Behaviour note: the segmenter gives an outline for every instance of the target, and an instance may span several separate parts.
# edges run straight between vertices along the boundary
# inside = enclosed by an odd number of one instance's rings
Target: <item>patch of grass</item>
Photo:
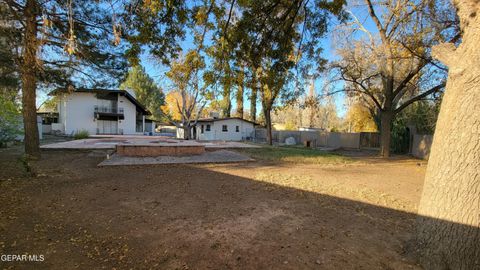
[[[84,139],[88,138],[89,136],[89,132],[86,130],[79,130],[81,131],[77,131],[74,135],[75,136],[73,136],[75,140]]]
[[[338,154],[330,153],[314,149],[294,146],[290,147],[282,146],[283,147],[275,146],[265,146],[260,148],[254,148],[242,149],[241,151],[246,154],[250,155],[252,158],[260,160],[277,161],[297,163],[312,164],[334,164],[350,162],[353,161],[349,158]]]

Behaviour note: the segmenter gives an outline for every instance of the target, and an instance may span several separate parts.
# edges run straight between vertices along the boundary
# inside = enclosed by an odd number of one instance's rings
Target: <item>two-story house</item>
[[[116,134],[137,135],[154,132],[155,126],[154,122],[146,117],[152,114],[145,107],[136,100],[134,96],[127,91],[123,90],[101,89],[91,89],[81,88],[70,91],[64,88],[60,88],[53,91],[48,95],[58,96],[58,123],[52,125],[52,129],[65,134],[70,135],[82,130],[86,130],[91,134]]]

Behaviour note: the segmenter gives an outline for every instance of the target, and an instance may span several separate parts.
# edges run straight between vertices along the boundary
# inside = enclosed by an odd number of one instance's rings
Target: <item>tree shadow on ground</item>
[[[0,254],[44,254],[44,262],[0,262],[3,268],[42,269],[97,269],[101,268],[170,269],[415,269],[420,267],[405,255],[405,244],[412,236],[417,215],[370,204],[258,181],[211,170],[206,167],[191,165],[96,167],[101,157],[82,152],[44,152],[42,160],[35,164],[38,177],[1,182]],[[448,228],[462,227],[464,225],[429,219],[436,224]]]

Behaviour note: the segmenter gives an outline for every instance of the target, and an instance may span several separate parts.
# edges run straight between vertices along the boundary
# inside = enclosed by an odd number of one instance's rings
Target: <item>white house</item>
[[[57,131],[65,134],[70,135],[82,130],[86,130],[91,134],[117,134],[140,135],[149,132],[154,132],[155,125],[153,121],[147,118],[151,113],[128,92],[124,90],[96,89],[89,89],[81,88],[71,91],[59,88],[53,91],[48,95],[53,95],[58,97],[58,123],[52,124],[52,131]]]
[[[234,141],[238,141],[247,140],[254,137],[255,127],[256,123],[237,117],[229,117],[227,118],[211,118],[199,119],[196,125],[193,129],[193,136],[198,140],[211,140]]]

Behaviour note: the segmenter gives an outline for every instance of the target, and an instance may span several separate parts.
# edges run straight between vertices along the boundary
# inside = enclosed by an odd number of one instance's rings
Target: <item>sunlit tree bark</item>
[[[480,112],[480,55],[478,49],[480,42],[480,19],[478,2],[474,0],[455,0],[454,3],[458,10],[462,32],[462,43],[457,47],[451,43],[446,43],[434,47],[432,55],[449,67],[448,79],[437,124],[430,156],[419,212],[417,231],[417,246],[422,265],[427,269],[480,269]]]

